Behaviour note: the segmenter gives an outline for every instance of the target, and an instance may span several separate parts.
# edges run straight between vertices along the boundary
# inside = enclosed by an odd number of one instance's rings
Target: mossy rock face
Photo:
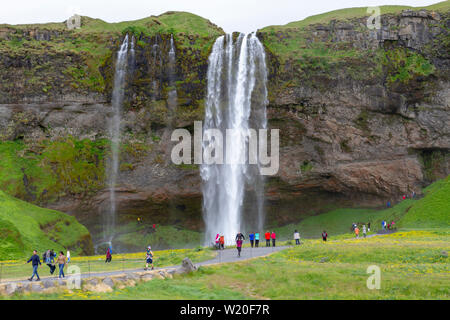
[[[202,65],[204,59],[194,60],[200,57],[206,57],[215,39],[224,31],[204,18],[185,12],[169,12],[158,16],[154,16],[134,21],[115,23],[108,23],[101,20],[81,16],[81,29],[68,30],[65,23],[54,23],[31,25],[2,25],[2,32],[0,36],[0,74],[2,79],[0,92],[2,101],[7,103],[45,96],[52,100],[76,93],[82,95],[91,94],[110,97],[112,89],[115,55],[125,33],[136,38],[136,50],[140,51],[150,47],[148,39],[160,39],[164,47],[171,35],[177,43],[177,54],[180,58],[178,69],[182,70],[182,64],[188,68]],[[183,56],[187,57],[186,63],[180,61]],[[163,53],[168,53],[166,46]]]
[[[51,202],[66,194],[88,194],[103,187],[105,171],[105,156],[107,144],[106,140],[92,141],[87,139],[81,140],[69,136],[52,141],[42,141],[38,143],[27,143],[23,141],[12,141],[0,142],[0,182],[7,187],[3,190],[14,196],[34,202],[39,203]]]

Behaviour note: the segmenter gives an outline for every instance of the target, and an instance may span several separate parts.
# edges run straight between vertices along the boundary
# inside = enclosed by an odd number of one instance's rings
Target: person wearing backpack
[[[254,243],[255,233],[253,232],[249,234],[249,238],[251,246],[252,249],[254,245]]]
[[[328,235],[326,231],[324,230],[322,233],[322,238],[325,243],[327,240]]]
[[[245,240],[245,239],[244,235],[240,232],[238,232],[238,234],[236,236],[236,242],[238,254],[238,257],[240,257],[240,252],[241,254],[243,240]]]
[[[150,263],[151,267],[151,270],[154,270],[153,261],[153,252],[151,250],[151,246],[148,246],[146,254],[146,265],[144,270],[148,270],[148,266]]]

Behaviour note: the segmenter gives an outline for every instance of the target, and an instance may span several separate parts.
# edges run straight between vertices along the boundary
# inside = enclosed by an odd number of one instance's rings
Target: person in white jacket
[[[299,230],[295,230],[294,234],[294,238],[297,246],[298,245],[300,244],[300,235],[298,231]]]
[[[67,263],[71,262],[70,261],[70,251],[67,251],[66,257],[67,259]]]
[[[363,233],[364,238],[365,238],[367,233],[366,226],[367,225],[363,225],[363,231],[362,229]]]

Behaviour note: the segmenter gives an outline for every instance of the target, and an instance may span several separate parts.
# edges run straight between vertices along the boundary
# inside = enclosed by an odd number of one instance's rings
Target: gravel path
[[[241,252],[241,257],[237,256],[237,248],[231,249],[219,250],[216,257],[212,259],[194,264],[197,266],[204,266],[217,264],[222,263],[227,263],[241,261],[246,260],[257,257],[265,256],[272,253],[288,248],[288,246],[282,246],[278,247],[270,247],[248,248],[243,248]],[[133,269],[114,271],[104,272],[100,272],[82,273],[81,278],[83,279],[95,277],[100,277],[115,276],[115,275],[132,273],[145,271],[141,268],[139,269]],[[1,283],[20,283],[24,284],[31,283],[27,280],[17,280],[15,281],[3,282]],[[58,276],[54,276],[50,277],[41,277],[41,281],[48,280],[58,280]],[[164,269],[169,269],[179,267],[177,266],[166,266],[168,267],[155,268],[155,270]],[[33,284],[35,281],[33,279]]]

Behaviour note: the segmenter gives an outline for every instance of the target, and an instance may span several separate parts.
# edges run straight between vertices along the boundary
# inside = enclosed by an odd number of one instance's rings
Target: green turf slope
[[[423,190],[425,195],[422,199],[417,200],[400,221],[399,227],[407,229],[442,228],[450,228],[450,175],[446,178],[438,181]]]
[[[63,250],[69,249],[76,254],[91,254],[93,250],[92,245],[91,237],[87,229],[82,225],[73,217],[61,212],[42,208],[36,206],[7,195],[0,190],[0,260],[5,260],[22,258],[30,255],[32,250],[36,249],[41,253],[46,249]]]

